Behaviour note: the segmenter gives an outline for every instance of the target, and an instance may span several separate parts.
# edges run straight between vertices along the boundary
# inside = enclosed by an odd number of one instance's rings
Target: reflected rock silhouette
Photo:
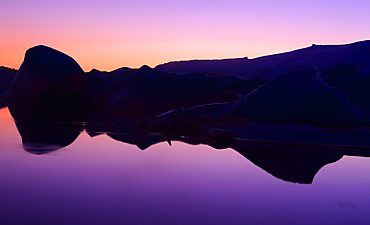
[[[149,134],[139,133],[108,133],[107,135],[113,139],[122,142],[136,145],[139,149],[144,150],[153,145],[161,142],[170,141],[170,140],[162,135]]]
[[[90,117],[90,120],[86,123],[85,127],[86,131],[90,137],[94,137],[103,134],[105,134],[115,140],[126,143],[136,145],[139,149],[144,150],[150,146],[154,144],[168,140],[169,138],[164,135],[158,134],[154,134],[146,132],[141,131],[136,129],[136,123],[131,121],[116,121],[108,115],[96,114],[95,113],[94,117]]]
[[[83,129],[83,124],[77,123],[65,123],[53,121],[47,121],[43,119],[35,119],[31,120],[22,120],[16,121],[16,125],[19,132],[22,138],[23,148],[27,151],[34,154],[43,154],[60,149],[61,148],[69,145],[78,137],[80,133]]]
[[[130,125],[124,126],[111,123],[100,124],[88,123],[65,123],[35,120],[33,121],[17,121],[16,124],[19,132],[22,138],[23,148],[30,153],[39,155],[48,153],[69,145],[76,139],[84,128],[92,136],[105,133],[113,139],[125,143],[134,144],[143,150],[156,143],[174,140],[180,141],[194,145],[202,143],[217,148],[222,148],[231,147],[262,169],[276,177],[285,181],[309,184],[313,181],[315,174],[325,165],[339,160],[343,155],[335,152],[331,153],[322,153],[306,151],[289,150],[285,150],[270,148],[259,148],[247,147],[233,144],[233,140],[226,133],[213,133],[216,140],[213,141],[191,137],[172,136],[142,132],[135,130],[134,125]]]
[[[327,164],[335,162],[342,158],[343,155],[332,153],[323,153],[304,151],[293,151],[287,150],[271,149],[240,147],[232,147],[238,152],[256,165],[272,175],[282,180],[296,183],[311,184],[315,176],[320,169]]]

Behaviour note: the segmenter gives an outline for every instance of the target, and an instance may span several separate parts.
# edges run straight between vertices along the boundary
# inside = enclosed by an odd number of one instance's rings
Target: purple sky
[[[53,1],[39,0],[33,1],[13,0],[2,2],[2,12],[0,16],[0,65],[18,68],[22,61],[26,50],[35,45],[44,44],[64,52],[75,58],[85,71],[95,68],[102,70],[112,70],[121,66],[138,67],[144,64],[152,66],[173,60],[215,58],[246,57],[253,58],[259,56],[292,50],[313,44],[330,44],[349,43],[370,38],[370,0],[350,1],[327,1],[323,0],[297,1],[286,0],[280,1],[243,1],[239,0],[219,1],[202,0],[174,1],[163,0],[155,1],[144,0],[126,1]]]

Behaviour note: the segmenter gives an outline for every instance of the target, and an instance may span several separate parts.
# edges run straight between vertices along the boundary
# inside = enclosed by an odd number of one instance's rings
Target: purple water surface
[[[166,143],[156,144],[143,151],[134,146],[113,140],[106,135],[102,135],[92,138],[85,132],[81,133],[77,140],[65,148],[43,155],[33,155],[23,150],[20,137],[12,120],[4,109],[0,109],[0,135],[0,224],[365,224],[370,218],[370,162],[369,158],[345,156],[337,162],[324,166],[316,175],[312,184],[300,184],[283,181],[269,174],[232,149],[217,150],[205,145],[192,146],[181,142],[173,142],[171,147]]]

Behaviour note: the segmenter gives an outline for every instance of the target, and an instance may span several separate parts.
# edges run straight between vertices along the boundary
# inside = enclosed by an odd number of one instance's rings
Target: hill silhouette
[[[360,74],[370,74],[370,39],[349,44],[337,45],[317,45],[313,44],[312,46],[288,52],[260,57],[252,59],[244,58],[213,60],[197,60],[170,62],[160,65],[169,72],[187,73],[194,72],[201,72],[221,74],[231,74],[240,76],[249,79],[272,79],[287,72],[308,67],[317,67],[319,73],[324,75],[324,72],[340,65],[347,65],[356,67],[354,68],[345,68],[351,73],[356,70]],[[339,76],[344,76],[342,72]]]

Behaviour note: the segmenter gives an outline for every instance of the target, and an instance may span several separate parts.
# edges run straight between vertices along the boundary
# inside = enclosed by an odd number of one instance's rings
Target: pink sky
[[[2,12],[0,16],[0,65],[16,68],[22,63],[25,51],[32,46],[43,44],[59,50],[73,57],[86,72],[94,68],[101,70],[112,70],[122,66],[139,67],[145,64],[153,66],[170,61],[194,59],[233,58],[248,56],[250,58],[292,50],[314,44],[338,44],[370,39],[370,4],[369,0],[349,1],[327,1],[323,0],[299,1],[286,0],[278,1],[250,1],[232,0],[228,1],[212,0],[202,0],[174,1],[164,0],[108,1],[55,1],[39,0],[33,1],[14,0],[2,2]]]

